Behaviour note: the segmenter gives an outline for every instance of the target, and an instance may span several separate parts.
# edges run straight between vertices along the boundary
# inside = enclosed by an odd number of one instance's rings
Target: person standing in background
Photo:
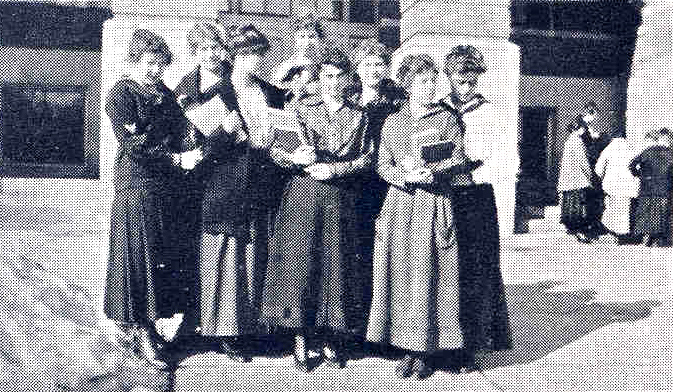
[[[671,246],[671,194],[673,190],[673,153],[671,147],[671,132],[666,127],[652,133],[651,136],[655,143],[646,149],[632,160],[629,166],[632,173],[640,179],[640,189],[636,214],[635,234],[645,236],[644,242],[648,246]]]
[[[582,113],[568,126],[570,133],[564,145],[558,183],[558,191],[562,193],[561,198],[562,211],[561,222],[566,226],[568,233],[574,235],[580,242],[589,243],[605,233],[605,229],[600,221],[603,210],[603,192],[600,179],[596,174],[594,168],[600,154],[609,142],[593,125],[598,114],[595,102],[587,102]]]
[[[630,228],[631,208],[633,201],[638,195],[638,180],[630,173],[629,166],[634,154],[632,146],[627,142],[624,130],[617,129],[613,133],[613,138],[600,155],[595,166],[595,172],[600,179],[605,196],[605,210],[602,217],[602,222],[610,233],[614,235],[618,244],[626,243],[630,238],[631,232]]]
[[[495,106],[477,91],[479,77],[488,70],[482,53],[471,45],[460,45],[453,48],[445,57],[444,72],[450,81],[451,93],[440,102],[458,114],[464,128],[465,136],[465,152],[472,161],[482,161],[483,165],[472,172],[474,183],[479,184],[492,184],[495,193],[499,231],[501,240],[514,234],[515,203],[516,199],[515,191],[519,164],[517,142],[513,144],[498,122],[498,118]]]

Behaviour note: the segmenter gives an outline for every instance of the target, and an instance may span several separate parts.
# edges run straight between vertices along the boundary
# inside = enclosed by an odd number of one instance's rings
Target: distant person
[[[602,217],[602,222],[610,233],[615,236],[617,243],[622,244],[630,240],[631,207],[634,200],[638,195],[638,181],[630,172],[629,165],[634,155],[633,148],[627,141],[624,130],[614,130],[611,141],[600,155],[595,167],[595,172],[601,180],[603,190],[605,194],[605,210]]]
[[[594,126],[598,111],[595,103],[590,102],[585,105],[582,113],[568,128],[570,133],[564,145],[558,184],[558,189],[561,194],[562,213],[561,222],[566,226],[568,233],[574,235],[580,242],[589,243],[598,238],[605,230],[600,220],[603,212],[603,192],[600,179],[595,173],[594,168],[602,150],[607,146],[607,140]]]
[[[673,189],[673,159],[671,145],[671,132],[666,127],[647,135],[654,143],[633,159],[629,167],[633,174],[640,178],[640,189],[636,213],[635,234],[644,236],[644,243],[648,246],[671,246],[671,193]]]

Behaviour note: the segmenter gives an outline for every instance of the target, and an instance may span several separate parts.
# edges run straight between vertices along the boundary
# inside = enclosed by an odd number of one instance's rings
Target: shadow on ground
[[[567,345],[594,331],[616,322],[632,322],[649,317],[653,308],[662,305],[657,301],[650,301],[598,303],[593,301],[596,294],[593,290],[561,291],[549,291],[564,283],[555,281],[544,281],[529,285],[507,285],[506,289],[513,339],[513,349],[506,351],[488,353],[479,357],[479,368],[486,369],[528,363],[542,358],[558,349]]]

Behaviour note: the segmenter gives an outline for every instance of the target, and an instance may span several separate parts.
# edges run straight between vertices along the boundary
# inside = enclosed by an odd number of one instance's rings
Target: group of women
[[[485,162],[469,154],[469,134],[458,108],[477,107],[486,100],[475,92],[477,77],[487,70],[481,55],[473,46],[457,46],[446,57],[444,71],[455,80],[452,96],[438,103],[434,99],[439,69],[426,53],[404,57],[398,71],[399,86],[386,77],[390,61],[386,48],[375,41],[364,41],[350,57],[327,44],[321,22],[309,15],[295,20],[295,53],[279,67],[271,83],[260,78],[260,64],[271,43],[252,24],[233,28],[225,34],[209,23],[197,23],[186,36],[197,65],[172,92],[162,82],[163,71],[171,62],[171,52],[163,39],[148,30],[135,30],[128,48],[130,71],[108,93],[105,108],[119,143],[115,164],[115,184],[105,305],[106,314],[135,336],[140,351],[154,364],[161,365],[157,347],[167,343],[156,327],[159,320],[185,313],[177,336],[193,334],[215,338],[232,359],[251,361],[250,344],[261,336],[292,336],[296,368],[308,373],[320,360],[341,369],[352,356],[353,342],[366,340],[406,351],[395,372],[401,377],[432,375],[438,354],[450,349],[465,354],[465,365],[473,366],[476,351],[508,349],[511,343],[507,311],[499,265],[499,243],[495,201],[490,183],[474,181],[472,172]],[[440,140],[453,142],[453,153],[432,164],[416,158],[411,136],[429,131],[438,133]],[[217,97],[226,105],[225,117],[216,131],[203,133],[184,114]],[[303,143],[292,151],[280,145],[269,111],[280,108],[296,117]],[[176,278],[175,270],[189,270],[194,263],[196,279]],[[185,165],[186,156],[197,163]]]

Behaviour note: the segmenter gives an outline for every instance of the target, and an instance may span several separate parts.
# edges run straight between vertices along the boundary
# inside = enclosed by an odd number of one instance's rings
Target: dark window
[[[384,26],[379,29],[378,34],[378,41],[382,43],[391,48],[396,49],[401,45],[400,26]]]
[[[512,25],[517,28],[526,29],[547,30],[551,29],[552,23],[550,8],[550,4],[538,2],[513,2],[511,10],[512,12]]]
[[[84,165],[84,120],[85,86],[60,86],[6,83],[2,86],[1,107],[0,114],[1,118],[2,164],[51,164]]]
[[[383,0],[379,2],[379,17],[381,18],[394,19],[398,20],[401,18],[400,9],[400,4],[399,0],[393,0],[391,1],[387,0]]]
[[[378,12],[378,1],[356,1],[350,1],[349,6],[349,22],[360,23],[365,23],[372,24],[377,22]]]

